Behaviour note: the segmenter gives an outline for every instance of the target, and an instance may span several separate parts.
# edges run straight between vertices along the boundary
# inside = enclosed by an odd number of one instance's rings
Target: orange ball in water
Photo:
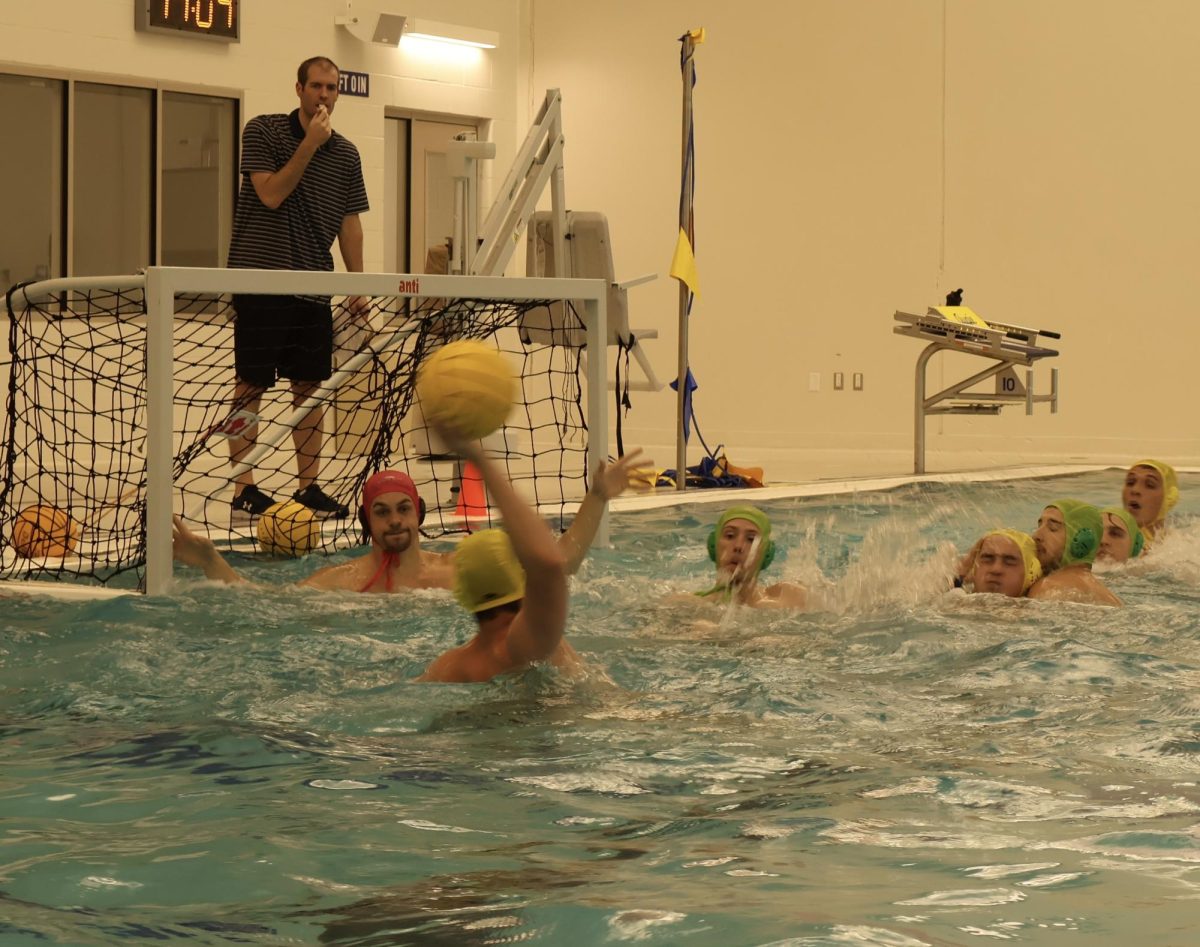
[[[313,511],[293,499],[274,504],[262,513],[257,524],[257,537],[265,550],[276,555],[297,557],[310,551],[321,542],[321,525]]]
[[[79,538],[79,527],[64,510],[48,505],[33,505],[19,512],[13,523],[10,542],[15,552],[24,558],[63,558],[73,551]]]
[[[480,439],[500,428],[510,412],[516,395],[516,381],[503,355],[494,348],[475,340],[459,340],[450,343],[437,351],[423,364],[418,373],[416,389],[424,415],[428,420],[451,427],[467,439]]]

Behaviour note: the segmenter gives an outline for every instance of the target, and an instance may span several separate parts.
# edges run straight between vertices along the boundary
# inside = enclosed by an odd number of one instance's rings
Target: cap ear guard
[[[759,567],[760,571],[766,569],[774,559],[776,547],[773,539],[767,538]],[[715,528],[711,530],[707,540],[707,548],[710,561],[717,562],[717,548],[718,530]]]
[[[1081,561],[1087,561],[1094,557],[1094,553],[1098,550],[1098,540],[1094,531],[1088,527],[1084,527],[1077,530],[1070,540],[1068,554],[1072,560]]]
[[[1144,548],[1145,542],[1145,537],[1140,529],[1135,532],[1131,548],[1130,558],[1136,558],[1140,556]]]

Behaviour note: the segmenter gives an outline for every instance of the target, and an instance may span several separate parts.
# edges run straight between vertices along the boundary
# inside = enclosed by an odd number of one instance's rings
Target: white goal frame
[[[172,531],[173,497],[174,339],[177,294],[218,294],[263,292],[265,282],[278,286],[285,280],[289,294],[450,299],[463,298],[498,300],[569,300],[575,303],[586,328],[586,343],[596,351],[603,351],[607,340],[606,284],[601,280],[451,276],[422,274],[354,273],[176,267],[148,267],[144,277],[147,317],[146,340],[146,544],[145,593],[152,595],[168,595],[173,583]],[[587,367],[585,408],[588,428],[586,459],[589,475],[608,455],[607,379],[600,377],[605,360],[592,358]],[[114,278],[55,280],[66,289],[111,284]],[[137,287],[142,277],[118,277],[122,287]],[[607,515],[598,532],[597,543],[608,543]],[[319,398],[336,388],[323,385],[313,396]],[[59,583],[38,583],[39,592]],[[13,582],[14,587],[33,584]]]

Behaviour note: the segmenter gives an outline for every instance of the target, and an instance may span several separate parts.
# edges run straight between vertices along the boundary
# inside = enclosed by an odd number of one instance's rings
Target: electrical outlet
[[[853,390],[858,391],[862,391],[864,386],[864,373],[860,372],[857,372],[853,374],[852,380]]]
[[[834,390],[844,390],[844,374],[841,372],[833,372],[833,386]]]
[[[820,390],[820,379],[821,377],[819,372],[810,372],[809,377],[809,392],[816,392]]]

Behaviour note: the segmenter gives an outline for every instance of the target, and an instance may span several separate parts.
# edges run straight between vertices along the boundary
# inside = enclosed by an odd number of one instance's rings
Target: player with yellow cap
[[[455,552],[454,595],[476,621],[475,635],[465,644],[449,649],[433,661],[418,680],[453,683],[483,683],[499,675],[524,670],[541,661],[569,672],[581,671],[582,661],[564,638],[568,604],[567,561],[561,545],[533,508],[516,494],[501,467],[485,455],[478,442],[463,439],[454,431],[432,421],[442,440],[462,458],[476,466],[505,524],[505,530],[487,529],[465,538]]]
[[[991,593],[1023,598],[1042,575],[1042,567],[1037,555],[1036,544],[1032,537],[1024,532],[1004,528],[992,530],[985,534],[972,550],[964,569],[963,584],[970,586],[969,591],[976,593]]]
[[[1179,499],[1178,477],[1173,467],[1161,461],[1147,459],[1138,461],[1127,470],[1122,492],[1122,505],[1134,518],[1144,535],[1147,547],[1161,534],[1167,515]]]

